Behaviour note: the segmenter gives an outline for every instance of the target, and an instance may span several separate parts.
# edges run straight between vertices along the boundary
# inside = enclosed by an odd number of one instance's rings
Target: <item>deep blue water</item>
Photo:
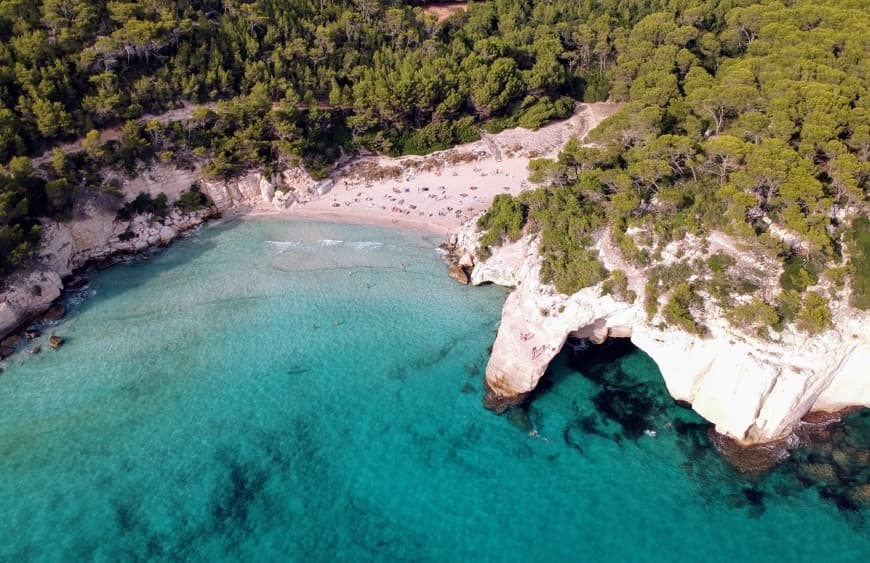
[[[72,299],[72,313],[52,331],[68,339],[60,351],[16,355],[0,378],[0,561],[148,560],[343,561],[390,560],[441,561],[863,561],[869,553],[867,512],[837,504],[833,490],[799,477],[794,463],[757,482],[740,479],[708,446],[704,421],[670,402],[655,364],[641,351],[616,351],[575,364],[562,356],[553,367],[548,386],[529,407],[500,417],[482,408],[483,373],[506,293],[498,287],[469,288],[450,281],[436,252],[437,240],[419,233],[346,225],[260,220],[213,225],[144,262],[118,266],[94,275],[85,300]],[[853,419],[850,441],[870,435],[865,414]],[[867,479],[860,469],[850,479]]]

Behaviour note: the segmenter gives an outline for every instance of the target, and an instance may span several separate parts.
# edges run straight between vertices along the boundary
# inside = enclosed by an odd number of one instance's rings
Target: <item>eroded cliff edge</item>
[[[254,172],[232,181],[203,182],[200,169],[187,170],[165,165],[156,165],[133,178],[118,178],[123,199],[106,196],[96,196],[79,203],[66,221],[47,221],[42,224],[43,239],[38,255],[27,268],[14,273],[5,280],[5,287],[0,288],[0,344],[0,359],[14,352],[18,339],[6,340],[7,336],[31,322],[40,320],[43,314],[61,294],[64,288],[63,280],[90,264],[106,262],[117,256],[131,255],[155,247],[167,245],[181,234],[226,211],[256,204],[269,204],[280,210],[290,204],[289,192],[276,193],[272,184],[260,173]],[[163,217],[148,213],[138,214],[128,219],[120,217],[117,210],[124,200],[131,200],[138,194],[143,193],[153,197],[164,194],[170,207],[194,185],[199,185],[212,204],[200,209],[186,211],[172,207]],[[313,183],[305,177],[300,182]]]
[[[835,412],[851,406],[870,406],[870,317],[844,305],[833,309],[833,327],[811,338],[789,326],[766,340],[734,329],[712,303],[706,304],[705,318],[708,334],[702,337],[663,327],[657,319],[648,320],[643,305],[644,275],[624,264],[604,233],[597,242],[598,256],[606,268],[623,268],[628,275],[628,285],[639,297],[630,304],[602,294],[601,283],[568,296],[559,294],[553,286],[541,282],[541,259],[536,236],[528,234],[516,241],[502,244],[485,261],[477,259],[479,233],[473,220],[458,233],[455,241],[459,262],[467,267],[471,284],[493,283],[515,288],[505,302],[501,322],[486,371],[487,403],[496,408],[519,402],[534,389],[569,336],[600,342],[609,337],[628,337],[657,363],[672,398],[689,403],[696,412],[715,425],[716,431],[745,444],[765,443],[788,437],[802,417],[812,411]],[[674,253],[702,246],[689,239],[667,250]],[[732,241],[719,234],[718,247],[728,247]]]

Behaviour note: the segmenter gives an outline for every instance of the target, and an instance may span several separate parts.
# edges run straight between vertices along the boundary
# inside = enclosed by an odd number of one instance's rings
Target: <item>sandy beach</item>
[[[290,184],[297,199],[288,209],[277,210],[265,204],[252,210],[249,215],[274,214],[291,217],[372,224],[428,230],[446,236],[468,220],[487,209],[496,195],[503,193],[514,195],[533,187],[527,181],[529,160],[542,157],[555,158],[560,150],[571,137],[584,138],[586,133],[620,108],[618,103],[579,104],[575,114],[569,119],[549,124],[535,131],[519,128],[507,130],[495,135],[484,134],[481,140],[424,156],[410,156],[395,158],[376,156],[356,157],[335,170],[327,182],[328,190],[320,196],[311,181],[297,180],[296,185]]]

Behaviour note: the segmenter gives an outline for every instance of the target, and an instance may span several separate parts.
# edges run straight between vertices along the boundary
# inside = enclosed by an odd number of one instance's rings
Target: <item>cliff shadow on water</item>
[[[523,405],[510,409],[506,414],[513,423],[524,431],[535,433],[546,424],[545,419],[561,417],[561,438],[565,446],[588,458],[596,441],[609,441],[621,448],[641,447],[644,440],[655,440],[657,450],[677,452],[667,461],[688,475],[696,485],[696,494],[708,502],[747,512],[750,517],[761,517],[768,502],[787,502],[790,497],[813,495],[836,506],[840,514],[860,533],[866,532],[870,515],[870,409],[860,410],[839,423],[823,425],[802,423],[798,446],[785,453],[779,465],[763,472],[743,472],[720,454],[712,425],[689,408],[673,400],[654,361],[627,338],[613,338],[600,345],[571,339],[551,364],[537,388]]]

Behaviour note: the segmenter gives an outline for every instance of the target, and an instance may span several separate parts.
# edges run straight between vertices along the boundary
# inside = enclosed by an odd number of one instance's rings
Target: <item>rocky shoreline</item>
[[[129,221],[120,221],[110,212],[92,203],[79,210],[78,217],[67,223],[52,223],[45,226],[46,236],[39,257],[28,269],[14,273],[5,281],[5,287],[0,293],[0,360],[16,352],[21,344],[40,336],[42,325],[54,323],[64,316],[65,310],[60,302],[65,290],[76,290],[76,285],[82,282],[81,274],[92,267],[103,269],[156,248],[165,247],[184,233],[222,214],[215,206],[187,213],[175,211],[157,222],[153,217],[141,215]],[[57,349],[63,342],[63,338],[52,336],[58,340],[48,342],[51,349]]]
[[[812,338],[788,328],[774,339],[764,340],[732,330],[719,311],[711,310],[705,320],[712,334],[703,338],[647,321],[640,297],[631,304],[602,293],[600,285],[584,289],[568,297],[540,281],[541,260],[536,237],[530,234],[494,249],[490,258],[478,260],[478,238],[475,221],[470,221],[452,238],[448,247],[450,276],[474,285],[493,283],[514,289],[504,305],[502,320],[487,369],[485,406],[500,411],[521,403],[534,391],[553,358],[562,350],[569,338],[582,338],[594,344],[613,337],[627,337],[657,363],[673,399],[690,407],[713,424],[723,443],[764,451],[795,443],[794,436],[803,418],[823,416],[835,421],[856,407],[870,407],[870,384],[865,367],[870,363],[870,316],[842,307],[834,311],[834,328]],[[621,267],[603,239],[598,244],[599,259],[609,268]],[[629,271],[629,288],[642,297],[645,281],[641,274]]]

